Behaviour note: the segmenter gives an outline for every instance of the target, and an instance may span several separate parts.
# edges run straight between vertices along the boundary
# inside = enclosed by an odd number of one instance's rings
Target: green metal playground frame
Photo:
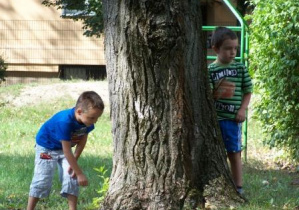
[[[248,70],[248,66],[249,42],[249,30],[248,26],[242,16],[237,10],[231,3],[229,0],[223,0],[223,1],[229,9],[234,15],[237,19],[240,25],[241,26],[225,26],[228,28],[234,31],[240,32],[241,33],[240,40],[240,56],[235,58],[237,60],[245,65]],[[244,142],[242,146],[245,153],[244,158],[245,156],[245,161],[247,161],[247,130],[248,124],[247,113],[246,115],[246,119],[243,125],[243,130]],[[202,30],[205,31],[211,31],[215,30],[218,26],[202,26]],[[217,56],[207,56],[208,61],[209,60],[215,60]]]

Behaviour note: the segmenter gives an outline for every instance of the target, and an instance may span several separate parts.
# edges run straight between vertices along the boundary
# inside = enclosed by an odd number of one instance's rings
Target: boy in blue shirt
[[[77,206],[77,200],[79,192],[79,186],[88,186],[88,181],[86,177],[83,173],[77,162],[85,146],[89,132],[90,132],[94,129],[94,125],[102,114],[104,109],[104,104],[100,96],[95,91],[86,91],[80,95],[74,108],[69,109],[58,112],[42,125],[36,136],[36,147],[35,166],[33,179],[30,188],[27,210],[33,210],[40,198],[47,197],[51,191],[52,181],[56,167],[58,166],[60,180],[62,184],[61,194],[63,197],[67,197],[70,210],[75,210]],[[77,145],[73,154],[71,147]]]
[[[238,38],[234,32],[225,27],[218,27],[215,31],[212,37],[212,47],[217,55],[217,59],[208,66],[210,83],[212,88],[215,101],[215,105],[222,135],[222,136],[226,149],[231,168],[232,176],[238,192],[241,194],[243,193],[242,184],[242,173],[241,150],[241,123],[246,119],[246,110],[250,101],[252,90],[252,82],[246,67],[241,63],[235,62],[235,59],[238,47]]]

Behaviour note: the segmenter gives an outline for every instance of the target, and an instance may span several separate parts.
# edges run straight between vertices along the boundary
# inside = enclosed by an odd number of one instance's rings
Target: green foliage
[[[5,72],[7,68],[7,65],[2,57],[0,55],[0,85],[4,80],[5,82]]]
[[[104,199],[109,188],[109,177],[106,175],[107,171],[104,166],[102,166],[98,168],[94,168],[94,170],[98,172],[98,177],[100,177],[101,181],[99,189],[98,188],[97,192],[99,195],[98,197],[94,198],[93,199],[93,207],[98,208],[99,208]]]
[[[90,0],[86,1],[78,0],[59,0],[55,1],[51,0],[43,0],[42,3],[46,6],[52,6],[57,8],[58,9],[62,9],[77,10],[82,11],[81,15],[77,16],[69,17],[76,21],[81,20],[83,23],[83,29],[85,30],[84,35],[89,37],[93,36],[98,37],[100,37],[103,31],[104,25],[102,9],[102,1],[100,0]],[[89,15],[89,14],[93,14],[94,15]]]
[[[268,133],[270,138],[265,141],[272,147],[282,148],[286,150],[292,159],[299,160],[299,90],[298,86],[299,82],[299,41],[298,37],[299,33],[299,1],[271,0],[252,0],[252,3],[255,8],[253,12],[249,17],[251,21],[250,60],[250,70],[254,72],[255,82],[255,91],[258,95],[260,99],[255,105],[256,113],[257,118],[262,122],[262,126],[265,132]]]

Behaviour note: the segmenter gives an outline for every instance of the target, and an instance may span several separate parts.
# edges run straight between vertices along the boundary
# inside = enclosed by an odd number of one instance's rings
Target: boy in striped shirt
[[[238,47],[238,36],[232,31],[225,27],[217,27],[212,37],[212,47],[217,55],[217,59],[208,66],[210,83],[213,91],[213,95],[219,123],[228,158],[230,163],[233,179],[238,192],[241,194],[243,193],[242,184],[242,176],[241,147],[242,144],[241,139],[241,124],[246,118],[246,110],[250,101],[252,90],[252,84],[250,76],[245,66],[241,63],[236,62],[235,59]]]

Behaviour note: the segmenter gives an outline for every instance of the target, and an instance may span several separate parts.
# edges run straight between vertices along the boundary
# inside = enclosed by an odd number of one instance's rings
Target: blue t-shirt
[[[75,108],[71,108],[73,109],[69,109],[61,111],[52,116],[49,120],[44,123],[38,132],[36,136],[36,143],[41,146],[53,150],[58,150],[62,149],[62,145],[61,140],[70,141],[73,139],[77,139],[88,133],[94,129],[94,125],[87,127],[83,124],[80,124],[75,118]]]

